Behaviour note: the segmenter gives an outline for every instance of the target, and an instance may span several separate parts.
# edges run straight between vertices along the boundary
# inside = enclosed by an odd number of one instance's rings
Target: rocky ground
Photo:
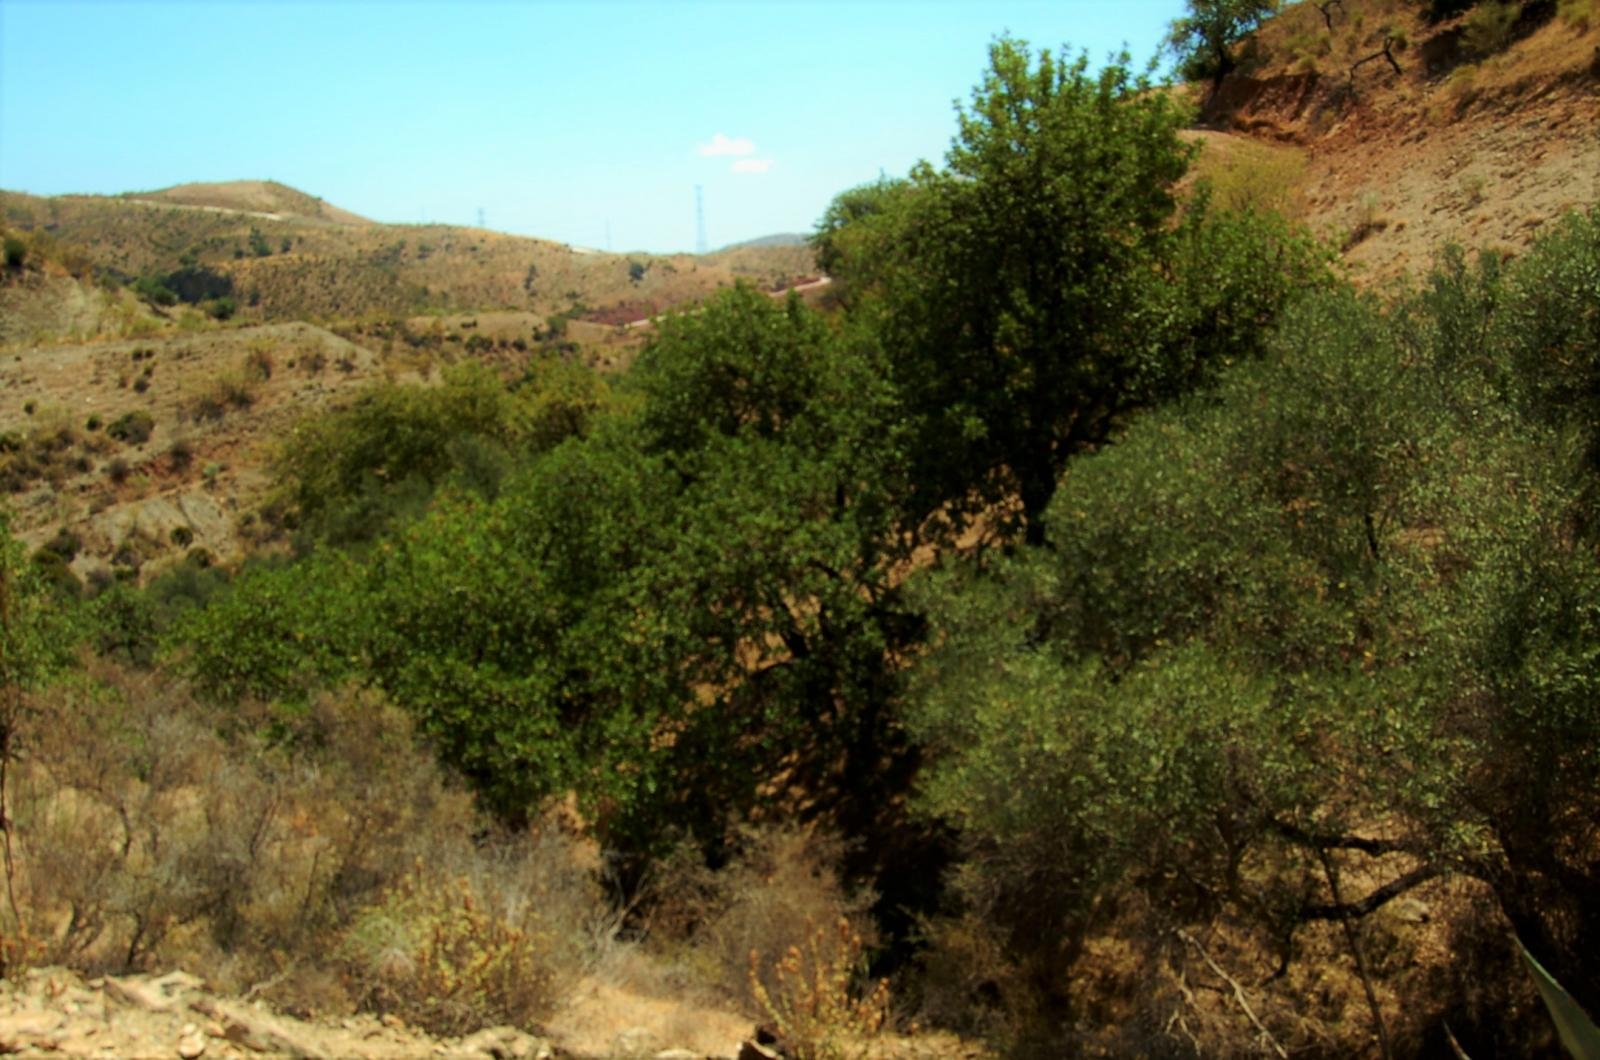
[[[38,968],[0,983],[0,1054],[126,1060],[267,1060],[390,1060],[413,1057],[442,1057],[469,1060],[771,1060],[788,1055],[782,1047],[730,1012],[639,996],[610,984],[586,983],[542,1037],[508,1026],[487,1028],[460,1038],[436,1038],[395,1018],[364,1015],[303,1021],[274,1011],[260,1001],[221,997],[207,990],[202,980],[184,972],[87,979],[63,968]],[[863,1047],[861,1055],[879,1060],[969,1060],[983,1055],[979,1048],[944,1034],[907,1037],[888,1036]],[[637,1019],[638,1023],[619,1027],[618,1017]]]

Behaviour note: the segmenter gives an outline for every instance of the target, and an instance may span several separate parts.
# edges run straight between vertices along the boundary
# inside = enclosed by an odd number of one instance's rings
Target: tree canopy
[[[1188,14],[1172,22],[1166,41],[1166,48],[1173,55],[1177,72],[1189,81],[1210,80],[1214,91],[1238,65],[1235,53],[1236,46],[1278,7],[1276,0],[1188,0]]]

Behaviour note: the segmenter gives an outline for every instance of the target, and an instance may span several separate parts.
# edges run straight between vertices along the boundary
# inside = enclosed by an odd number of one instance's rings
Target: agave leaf
[[[1469,1056],[1464,1050],[1446,1022],[1443,1027],[1453,1054],[1460,1060],[1470,1060]]]
[[[1575,1060],[1600,1060],[1600,1028],[1566,991],[1518,940],[1519,947],[1532,973],[1541,995],[1552,1017],[1563,1045]]]

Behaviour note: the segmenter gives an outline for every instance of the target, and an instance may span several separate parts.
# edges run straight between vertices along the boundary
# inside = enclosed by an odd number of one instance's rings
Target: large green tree
[[[1477,271],[1452,257],[1418,297],[1388,307],[1344,292],[1310,299],[1289,313],[1265,359],[1234,367],[1211,394],[1142,418],[1120,443],[1076,464],[1049,509],[1050,549],[1027,549],[986,571],[929,578],[934,645],[916,672],[911,721],[938,761],[925,777],[926,804],[961,825],[975,852],[966,888],[1047,990],[1075,990],[1072,963],[1108,906],[1142,894],[1163,930],[1226,919],[1291,955],[1294,931],[1313,921],[1358,922],[1422,882],[1453,874],[1485,884],[1527,945],[1585,1001],[1600,996],[1591,946],[1600,875],[1588,854],[1597,838],[1600,656],[1600,567],[1585,516],[1593,475],[1583,456],[1591,427],[1582,386],[1598,350],[1583,293],[1597,241],[1592,220],[1572,219],[1506,276],[1492,258]]]
[[[1194,152],[1179,136],[1188,112],[1120,61],[1092,71],[1086,57],[1067,59],[1003,38],[991,45],[989,70],[964,109],[943,170],[923,163],[906,183],[882,182],[841,195],[823,219],[815,243],[848,294],[854,324],[875,336],[912,431],[913,478],[903,511],[914,524],[942,514],[957,523],[1014,505],[1015,525],[1034,543],[1044,537],[1043,515],[1067,460],[1112,438],[1130,410],[1191,388],[1226,357],[1247,355],[1286,293],[1307,277],[1309,257],[1287,231],[1261,219],[1219,218],[1197,203],[1179,219],[1175,189]],[[1227,279],[1241,266],[1262,283],[1254,288]]]

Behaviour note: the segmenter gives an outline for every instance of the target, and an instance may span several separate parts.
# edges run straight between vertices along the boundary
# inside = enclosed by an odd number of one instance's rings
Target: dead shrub
[[[443,875],[420,861],[374,905],[363,911],[347,933],[340,954],[357,1004],[365,1010],[393,1014],[439,1035],[458,1035],[485,1026],[508,1023],[525,1027],[550,1014],[555,996],[556,970],[546,958],[553,938],[533,906],[516,902],[491,883]]]
[[[203,967],[220,990],[254,990],[290,1012],[339,1011],[357,1003],[442,1031],[479,1019],[525,1022],[549,1010],[554,983],[589,961],[593,925],[606,917],[595,874],[574,841],[553,831],[489,837],[467,794],[448,783],[414,735],[409,716],[375,694],[351,690],[325,694],[298,710],[248,703],[221,709],[197,701],[181,681],[91,658],[82,670],[35,697],[16,738],[23,758],[9,779],[18,861],[18,936],[32,948],[12,960],[68,965],[90,974],[172,966]],[[415,984],[396,984],[390,973],[402,965],[421,970]],[[386,932],[390,941],[379,950],[359,945]]]
[[[890,1016],[890,993],[887,979],[869,985],[861,982],[864,959],[863,939],[842,916],[831,929],[826,925],[808,925],[804,943],[792,945],[769,969],[763,966],[761,953],[753,950],[749,957],[749,986],[764,1015],[773,1023],[789,1054],[799,1060],[837,1060],[865,1055],[870,1042],[888,1029]]]
[[[700,971],[748,1012],[762,1012],[762,989],[770,999],[786,991],[774,962],[782,960],[792,947],[809,947],[817,925],[832,926],[844,921],[868,948],[875,943],[868,911],[873,897],[869,894],[848,894],[835,869],[845,852],[839,840],[795,827],[771,827],[743,832],[735,859],[718,873],[703,874],[692,899],[702,919],[693,930],[692,957]],[[750,953],[764,954],[765,962],[753,978],[750,972]]]

